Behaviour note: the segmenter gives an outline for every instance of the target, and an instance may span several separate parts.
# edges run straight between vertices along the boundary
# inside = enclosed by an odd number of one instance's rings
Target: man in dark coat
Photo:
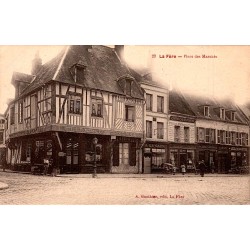
[[[205,165],[204,160],[202,160],[199,165],[200,173],[201,177],[204,177],[205,169]]]

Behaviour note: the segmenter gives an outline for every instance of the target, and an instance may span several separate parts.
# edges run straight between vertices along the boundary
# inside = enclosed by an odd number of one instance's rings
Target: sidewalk
[[[99,173],[98,175],[97,173],[97,178],[178,178],[197,177],[202,178],[199,174],[191,173],[186,173],[184,176],[180,173],[176,173],[175,175],[169,174],[158,173],[150,174],[128,174],[108,173]],[[56,175],[56,177],[69,178],[92,178],[92,174],[83,174],[79,173],[81,174],[60,174]],[[216,173],[214,174],[210,173],[206,173],[203,178],[210,177],[237,177],[242,176],[244,175],[236,174],[220,174]],[[29,172],[13,171],[9,169],[5,169],[5,172],[0,168],[0,172],[6,173],[11,173],[28,174],[32,174]]]

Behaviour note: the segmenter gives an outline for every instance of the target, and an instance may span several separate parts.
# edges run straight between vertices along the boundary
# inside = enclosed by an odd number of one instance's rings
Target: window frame
[[[129,105],[125,104],[125,121],[128,122],[135,122],[135,106],[131,105]],[[132,111],[132,119],[129,119],[129,111]]]
[[[152,138],[152,127],[153,129],[152,125],[152,121],[148,120],[146,120],[146,138]],[[150,126],[147,125],[151,124],[150,125]]]
[[[180,131],[181,127],[179,125],[175,125],[174,128],[174,142],[180,142]]]
[[[184,142],[189,143],[190,141],[190,127],[184,126]]]
[[[103,100],[102,98],[92,97],[91,98],[91,117],[102,118],[103,118],[103,108],[104,110]],[[93,105],[97,105],[95,107],[95,113],[93,113]],[[100,111],[100,114],[97,113]]]
[[[162,122],[157,122],[157,139],[164,139],[164,123]],[[162,125],[162,128],[159,128],[159,125]]]
[[[162,113],[164,113],[164,96],[158,96],[157,94],[157,112]]]
[[[146,93],[146,110],[148,111],[152,111],[153,103],[153,95],[152,94]],[[149,99],[149,103],[148,101]]]

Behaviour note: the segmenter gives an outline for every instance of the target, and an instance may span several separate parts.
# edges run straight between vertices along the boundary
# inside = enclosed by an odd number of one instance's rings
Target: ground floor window
[[[128,165],[129,163],[129,144],[127,143],[119,143],[119,163],[122,164]]]
[[[162,168],[163,164],[164,162],[165,164],[165,149],[154,149],[153,147],[152,152],[152,169],[155,168],[155,169]]]
[[[113,166],[127,165],[134,166],[136,165],[136,143],[134,142],[125,142],[119,143],[121,142],[115,142],[113,148]]]

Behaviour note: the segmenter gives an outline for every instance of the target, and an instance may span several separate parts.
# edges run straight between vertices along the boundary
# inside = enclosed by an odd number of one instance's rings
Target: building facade
[[[179,91],[173,91],[175,90],[169,92],[169,109],[168,130],[168,134],[169,148],[167,158],[168,162],[176,167],[178,172],[180,170],[180,166],[185,164],[187,172],[192,172],[195,170],[196,152],[195,129],[195,123],[196,119],[194,114]]]
[[[4,125],[5,127],[5,116],[0,114],[0,165],[2,166],[5,164],[6,154],[5,136],[4,133],[5,129]]]
[[[142,173],[150,173],[161,172],[163,169],[163,164],[167,161],[168,127],[168,88],[162,84],[158,82],[152,80],[152,74],[148,74],[144,75],[140,83],[145,92],[144,96],[146,101],[144,108],[145,117],[144,121],[145,125],[145,139],[143,147],[142,158]]]
[[[235,168],[247,165],[249,155],[248,151],[249,143],[249,130],[247,122],[240,108],[229,100],[217,100],[209,97],[204,98],[185,94],[185,99],[192,110],[196,117],[196,133],[197,155],[197,162],[203,160],[204,160],[207,167],[207,171],[211,171],[211,167],[214,163],[217,173],[226,173],[233,172]]]
[[[39,56],[33,60],[32,75],[13,73],[12,82],[16,90],[16,97],[9,105],[6,115],[7,120],[6,129],[6,139],[8,148],[7,161],[12,168],[29,170],[32,165],[42,165],[45,158],[49,160],[52,165],[62,172],[89,173],[93,172],[94,150],[93,139],[98,138],[96,150],[97,171],[111,173],[138,173],[140,164],[139,155],[144,128],[144,94],[138,83],[124,63],[121,56],[122,46],[114,49],[103,46],[71,46],[66,48],[56,57],[49,62],[43,65]]]

